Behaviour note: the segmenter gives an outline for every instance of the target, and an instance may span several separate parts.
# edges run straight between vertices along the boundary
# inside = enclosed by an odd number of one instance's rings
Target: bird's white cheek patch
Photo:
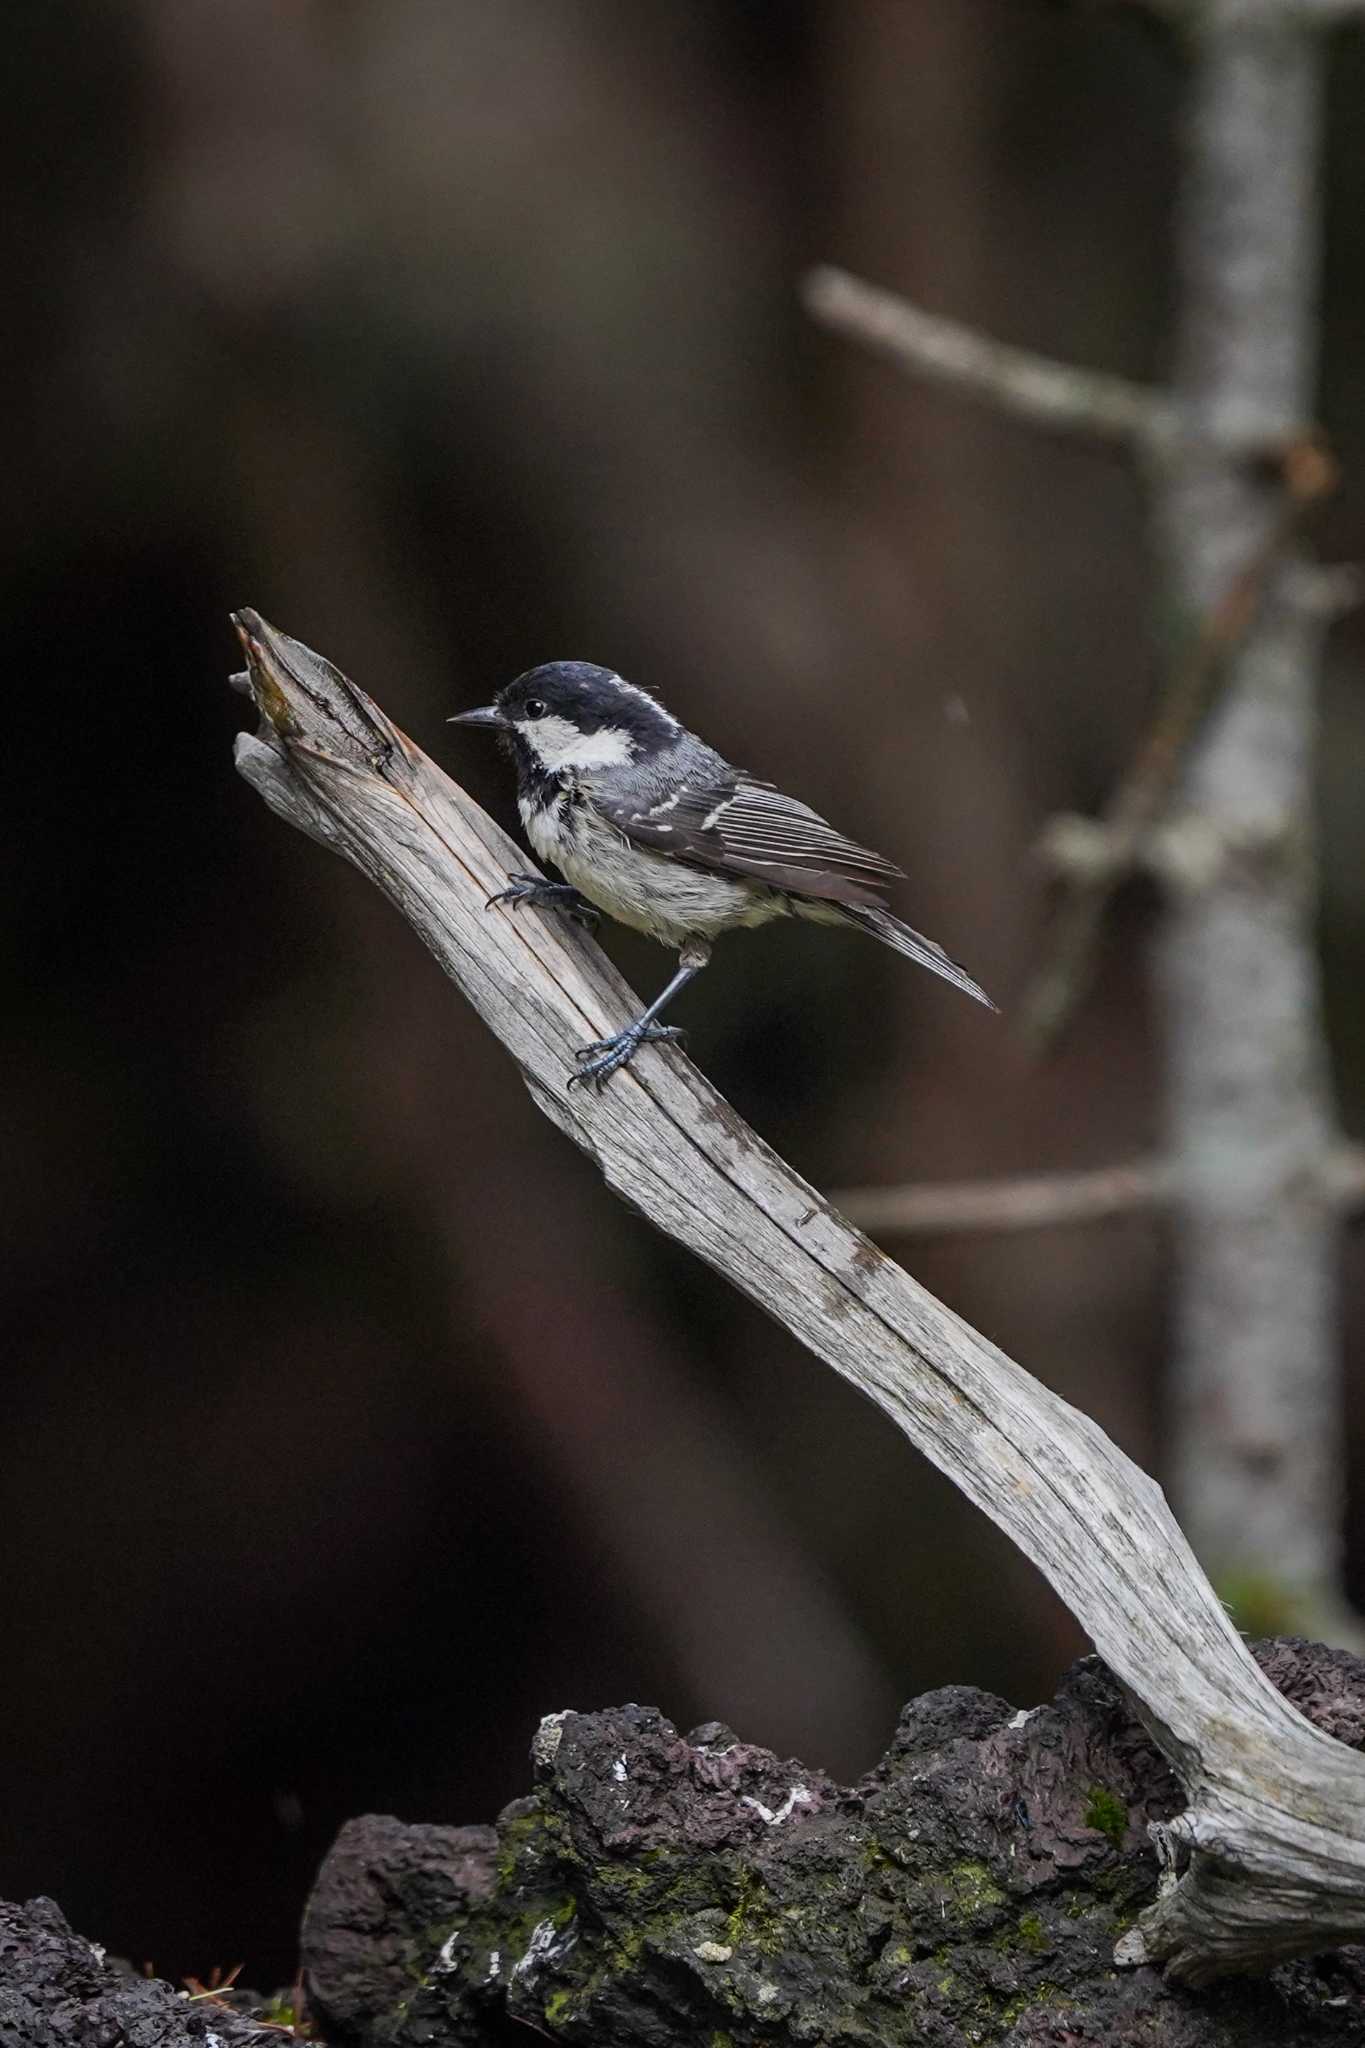
[[[585,732],[568,720],[554,714],[532,721],[518,721],[517,730],[544,769],[552,773],[564,768],[574,768],[588,772],[627,764],[635,757],[635,743],[624,730],[607,725],[595,732]]]

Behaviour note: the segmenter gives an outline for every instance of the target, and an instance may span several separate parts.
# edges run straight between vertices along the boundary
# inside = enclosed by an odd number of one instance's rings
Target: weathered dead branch
[[[1312,1728],[1259,1673],[1154,1484],[1099,1429],[971,1329],[879,1251],[777,1157],[675,1051],[649,1051],[601,1095],[566,1089],[576,1048],[630,1014],[631,994],[592,941],[539,915],[488,916],[484,901],[527,856],[350,682],[312,652],[246,611],[239,616],[261,728],[238,739],[238,768],[280,816],[352,862],[389,896],[515,1059],[534,1100],[597,1165],[609,1186],[656,1226],[702,1257],[882,1408],[913,1442],[1020,1546],[1071,1609],[1130,1694],[1184,1783],[1189,1805],[1170,1830],[1171,1884],[1125,1949],[1125,1960],[1163,1960],[1192,1983],[1365,1934],[1365,1760]]]

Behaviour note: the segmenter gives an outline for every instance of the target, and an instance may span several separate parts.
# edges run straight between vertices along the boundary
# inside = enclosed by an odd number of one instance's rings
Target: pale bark
[[[1170,886],[1157,949],[1166,1059],[1167,1146],[1177,1188],[1172,1490],[1185,1530],[1221,1589],[1320,1627],[1336,1599],[1342,1538],[1343,1484],[1337,1283],[1339,1222],[1324,1181],[1334,1132],[1316,952],[1313,775],[1322,619],[1283,549],[1208,724],[1189,761],[1181,802],[1214,852],[1190,887]],[[1257,451],[1290,444],[1312,417],[1315,396],[1323,48],[1294,7],[1208,8],[1192,35],[1180,220],[1179,330],[1173,394],[1182,423],[1175,457],[1158,482],[1155,513],[1178,631],[1194,632],[1276,527],[1285,486],[1255,460]]]

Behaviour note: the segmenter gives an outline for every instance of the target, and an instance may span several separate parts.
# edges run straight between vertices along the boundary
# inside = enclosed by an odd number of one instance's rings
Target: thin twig
[[[1288,18],[1296,17],[1301,23],[1326,29],[1365,13],[1365,0],[1143,0],[1149,12],[1161,14],[1179,26],[1197,30],[1205,27],[1262,26],[1283,27]]]
[[[1147,1214],[1164,1206],[1171,1190],[1169,1171],[1160,1160],[1138,1160],[1123,1165],[1069,1173],[1046,1173],[972,1182],[857,1188],[837,1192],[831,1199],[863,1229],[895,1236],[925,1236],[1011,1232],[1092,1222],[1115,1217]]]
[[[957,1183],[928,1183],[837,1190],[831,1199],[862,1229],[885,1235],[924,1237],[983,1233],[1002,1234],[1163,1213],[1176,1190],[1170,1163],[1153,1157],[1092,1170],[1033,1174]],[[1365,1148],[1347,1145],[1337,1148],[1326,1161],[1321,1177],[1330,1200],[1348,1217],[1365,1207]]]
[[[987,401],[1038,426],[1133,444],[1150,453],[1169,442],[1174,424],[1170,406],[1161,393],[1118,376],[1064,364],[998,340],[962,323],[929,313],[899,295],[876,287],[832,265],[811,270],[801,284],[804,308],[823,325],[885,357],[904,370]]]
[[[1255,618],[1270,581],[1307,509],[1335,487],[1336,465],[1318,438],[1306,434],[1282,453],[1284,491],[1279,514],[1244,566],[1232,577],[1222,597],[1198,623],[1173,668],[1155,720],[1111,798],[1085,856],[1063,872],[1063,898],[1056,914],[1048,956],[1021,1008],[1025,1036],[1040,1051],[1054,1042],[1091,984],[1105,914],[1116,887],[1138,864],[1147,837],[1167,806],[1189,748],[1234,668],[1234,658]],[[1054,851],[1067,842],[1054,833],[1049,839]]]

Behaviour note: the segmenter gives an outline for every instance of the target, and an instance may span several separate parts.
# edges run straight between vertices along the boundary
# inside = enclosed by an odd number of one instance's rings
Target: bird
[[[717,936],[789,916],[862,930],[932,971],[993,1011],[993,1000],[941,947],[894,916],[885,891],[905,873],[891,861],[843,836],[810,807],[730,763],[671,714],[655,695],[602,665],[558,660],[526,670],[483,706],[457,714],[448,723],[495,732],[514,761],[520,819],[534,853],[566,879],[515,872],[485,906],[533,904],[595,927],[599,912],[678,951],[679,967],[655,1001],[613,1035],[580,1049],[569,1087],[589,1082],[599,1090],[647,1044],[682,1041],[686,1033],[659,1020],[662,1012],[707,964]]]

